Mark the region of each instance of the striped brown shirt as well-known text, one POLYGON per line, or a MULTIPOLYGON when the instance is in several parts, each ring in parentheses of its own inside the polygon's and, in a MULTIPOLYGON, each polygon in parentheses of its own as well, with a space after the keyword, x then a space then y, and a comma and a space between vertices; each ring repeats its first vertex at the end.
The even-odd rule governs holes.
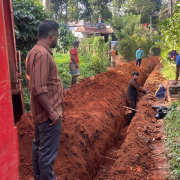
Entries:
POLYGON ((45 110, 38 102, 36 98, 36 95, 43 93, 47 93, 48 99, 50 103, 53 107, 60 117, 62 117, 63 111, 63 91, 62 82, 59 76, 59 74, 57 66, 53 58, 53 54, 50 48, 49 48, 45 45, 39 42, 32 48, 32 49, 27 56, 26 61, 26 77, 28 88, 30 92, 31 100, 31 112, 34 123, 41 123, 49 119, 48 113, 45 110))

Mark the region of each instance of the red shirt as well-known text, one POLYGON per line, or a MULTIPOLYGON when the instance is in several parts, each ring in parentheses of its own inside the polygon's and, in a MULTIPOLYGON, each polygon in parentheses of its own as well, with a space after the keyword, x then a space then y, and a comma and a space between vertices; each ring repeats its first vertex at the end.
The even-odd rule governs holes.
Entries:
MULTIPOLYGON (((74 56, 74 60, 75 58, 76 63, 79 63, 78 51, 73 47, 70 51, 70 59, 71 57, 71 54, 75 55, 74 56)), ((70 61, 71 64, 75 63, 72 61, 72 58, 70 61)))

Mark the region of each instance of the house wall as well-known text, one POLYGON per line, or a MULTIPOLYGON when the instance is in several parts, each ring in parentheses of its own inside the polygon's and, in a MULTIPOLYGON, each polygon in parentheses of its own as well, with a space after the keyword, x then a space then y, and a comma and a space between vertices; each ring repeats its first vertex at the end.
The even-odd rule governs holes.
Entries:
POLYGON ((86 34, 79 32, 75 32, 76 29, 77 31, 77 27, 69 27, 72 32, 73 33, 75 37, 77 37, 80 42, 84 37, 85 39, 86 35, 86 34))

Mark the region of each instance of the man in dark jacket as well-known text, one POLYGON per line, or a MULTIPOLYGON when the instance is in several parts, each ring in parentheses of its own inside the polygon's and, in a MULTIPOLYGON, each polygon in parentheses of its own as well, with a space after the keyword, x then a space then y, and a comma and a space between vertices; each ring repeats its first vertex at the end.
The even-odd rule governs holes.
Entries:
MULTIPOLYGON (((133 109, 136 109, 136 103, 137 99, 138 91, 140 91, 144 93, 146 93, 146 90, 141 87, 138 83, 137 81, 139 76, 139 73, 137 72, 133 72, 132 74, 133 78, 129 81, 127 92, 127 98, 129 106, 130 107, 133 109)), ((131 121, 134 116, 136 111, 132 110, 132 112, 129 118, 129 123, 130 125, 131 121)))

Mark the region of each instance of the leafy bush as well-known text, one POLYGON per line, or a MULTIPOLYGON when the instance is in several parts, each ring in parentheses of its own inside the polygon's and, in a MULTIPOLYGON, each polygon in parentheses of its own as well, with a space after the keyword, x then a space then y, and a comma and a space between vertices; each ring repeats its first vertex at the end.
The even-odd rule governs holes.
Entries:
POLYGON ((94 40, 95 36, 91 36, 91 38, 86 38, 82 40, 81 41, 78 51, 79 54, 83 56, 92 55, 92 47, 91 46, 94 40))
POLYGON ((27 54, 36 43, 38 39, 38 29, 40 22, 48 18, 50 18, 50 16, 49 12, 45 11, 43 8, 42 3, 39 2, 39 0, 13 0, 13 6, 14 20, 15 26, 16 44, 17 50, 20 50, 21 52, 23 65, 27 54))
POLYGON ((25 113, 30 111, 30 95, 29 91, 27 87, 24 87, 23 90, 24 106, 25 113))
POLYGON ((177 50, 177 53, 180 48, 179 38, 180 22, 180 6, 175 5, 175 11, 173 16, 164 21, 159 24, 159 26, 161 29, 162 37, 161 35, 161 40, 157 43, 156 43, 158 48, 159 46, 161 49, 161 55, 162 59, 161 61, 163 64, 163 73, 165 77, 170 78, 175 78, 174 73, 175 75, 175 67, 174 63, 170 63, 173 62, 169 59, 168 54, 171 50, 177 50))
POLYGON ((106 66, 108 65, 109 61, 108 62, 109 58, 108 57, 109 45, 112 39, 110 36, 107 43, 106 44, 103 38, 101 37, 95 37, 92 44, 92 50, 93 52, 92 61, 95 68, 95 72, 97 73, 101 73, 99 72, 107 70, 106 66))
POLYGON ((62 21, 59 25, 60 25, 59 32, 60 37, 58 42, 59 48, 57 48, 57 50, 59 49, 63 49, 64 52, 70 50, 70 49, 73 45, 73 41, 75 41, 77 39, 73 34, 69 27, 62 21))
POLYGON ((118 53, 120 53, 126 61, 131 61, 136 59, 136 50, 138 49, 138 45, 137 45, 135 40, 134 39, 130 37, 127 37, 123 39, 118 43, 118 53))
POLYGON ((178 101, 176 101, 172 103, 172 110, 169 112, 168 113, 164 119, 164 132, 166 136, 165 144, 166 148, 166 156, 167 156, 170 163, 171 172, 170 179, 175 180, 180 179, 180 140, 180 110, 177 110, 177 108, 180 104, 180 102, 178 101))

